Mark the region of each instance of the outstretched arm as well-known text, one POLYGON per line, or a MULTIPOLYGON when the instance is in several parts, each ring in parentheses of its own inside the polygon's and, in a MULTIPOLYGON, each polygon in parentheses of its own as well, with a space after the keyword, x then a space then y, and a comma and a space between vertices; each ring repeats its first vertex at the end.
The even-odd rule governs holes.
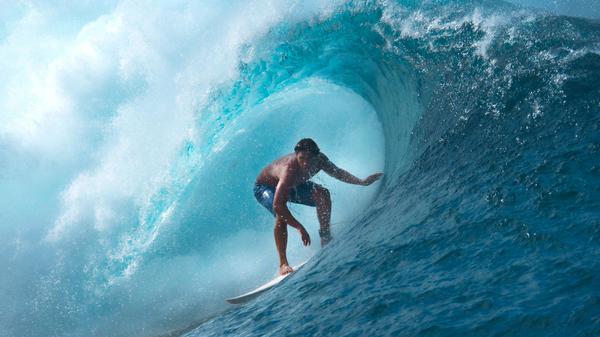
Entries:
POLYGON ((363 179, 358 178, 345 170, 338 167, 334 164, 324 155, 322 155, 322 169, 329 175, 343 182, 351 184, 367 186, 378 180, 384 173, 377 173, 370 176, 363 180, 363 179))

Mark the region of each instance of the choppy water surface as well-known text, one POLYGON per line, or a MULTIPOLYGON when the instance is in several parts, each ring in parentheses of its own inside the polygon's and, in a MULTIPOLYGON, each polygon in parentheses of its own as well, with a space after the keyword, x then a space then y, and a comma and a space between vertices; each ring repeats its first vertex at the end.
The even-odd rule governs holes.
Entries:
MULTIPOLYGON (((588 19, 554 15, 495 1, 418 1, 217 3, 189 4, 182 1, 162 6, 139 2, 103 3, 93 11, 81 4, 79 19, 63 23, 60 6, 22 5, 7 10, 2 36, 0 72, 8 79, 1 86, 0 183, 0 254, 1 336, 154 336, 176 331, 185 336, 376 335, 403 336, 595 336, 600 334, 600 22, 588 19), (299 237, 291 233, 289 253, 292 264, 314 256, 303 270, 279 287, 243 307, 231 307, 222 300, 268 280, 276 271, 276 254, 272 237, 272 218, 252 198, 252 185, 257 172, 273 158, 291 151, 297 139, 312 136, 335 163, 362 177, 383 169, 386 179, 371 188, 348 186, 321 175, 315 179, 332 190, 335 241, 325 249, 301 247, 299 237)), ((298 206, 293 209, 316 241, 318 226, 313 209, 298 206)))

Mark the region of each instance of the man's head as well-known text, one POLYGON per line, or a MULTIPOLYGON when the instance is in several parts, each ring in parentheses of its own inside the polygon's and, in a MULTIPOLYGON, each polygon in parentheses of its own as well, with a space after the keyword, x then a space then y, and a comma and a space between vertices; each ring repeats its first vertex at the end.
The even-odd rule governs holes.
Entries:
POLYGON ((314 140, 308 138, 304 138, 299 141, 296 145, 294 149, 296 154, 297 159, 302 168, 308 169, 312 163, 317 157, 320 152, 319 148, 314 140))

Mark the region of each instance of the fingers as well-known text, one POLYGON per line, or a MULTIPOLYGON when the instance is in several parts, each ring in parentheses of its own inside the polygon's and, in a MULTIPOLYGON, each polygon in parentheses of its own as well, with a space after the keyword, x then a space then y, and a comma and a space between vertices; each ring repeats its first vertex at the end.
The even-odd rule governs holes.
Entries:
POLYGON ((303 243, 304 246, 307 246, 311 244, 311 241, 310 236, 307 231, 303 228, 301 229, 299 229, 299 231, 301 235, 301 239, 303 243))
POLYGON ((370 176, 366 179, 368 185, 369 185, 375 182, 380 179, 383 175, 383 173, 377 173, 370 176))

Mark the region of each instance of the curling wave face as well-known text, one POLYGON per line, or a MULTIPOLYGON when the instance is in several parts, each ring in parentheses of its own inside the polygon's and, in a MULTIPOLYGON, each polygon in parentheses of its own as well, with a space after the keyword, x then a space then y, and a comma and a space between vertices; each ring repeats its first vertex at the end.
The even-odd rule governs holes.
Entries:
MULTIPOLYGON (((1 275, 0 327, 9 335, 157 335, 190 326, 209 317, 217 317, 186 333, 190 335, 365 334, 374 331, 394 335, 518 334, 524 330, 535 334, 596 333, 599 225, 597 211, 599 204, 600 26, 594 21, 535 13, 502 3, 481 1, 292 3, 277 2, 192 5, 182 2, 161 6, 135 2, 106 3, 93 11, 81 4, 81 19, 46 30, 61 18, 61 9, 32 5, 8 11, 1 51, 15 66, 0 65, 0 73, 8 74, 2 92, 1 161, 3 165, 0 261, 12 272, 1 275), (288 254, 299 261, 317 253, 300 275, 248 306, 225 312, 223 298, 265 280, 276 264, 270 215, 254 202, 251 190, 254 177, 265 163, 292 150, 294 142, 305 136, 313 137, 332 160, 360 176, 384 169, 386 177, 377 190, 343 185, 321 175, 316 179, 332 191, 335 241, 326 250, 305 250, 292 235, 288 254)), ((314 237, 318 227, 313 209, 297 206, 294 211, 314 237)))

